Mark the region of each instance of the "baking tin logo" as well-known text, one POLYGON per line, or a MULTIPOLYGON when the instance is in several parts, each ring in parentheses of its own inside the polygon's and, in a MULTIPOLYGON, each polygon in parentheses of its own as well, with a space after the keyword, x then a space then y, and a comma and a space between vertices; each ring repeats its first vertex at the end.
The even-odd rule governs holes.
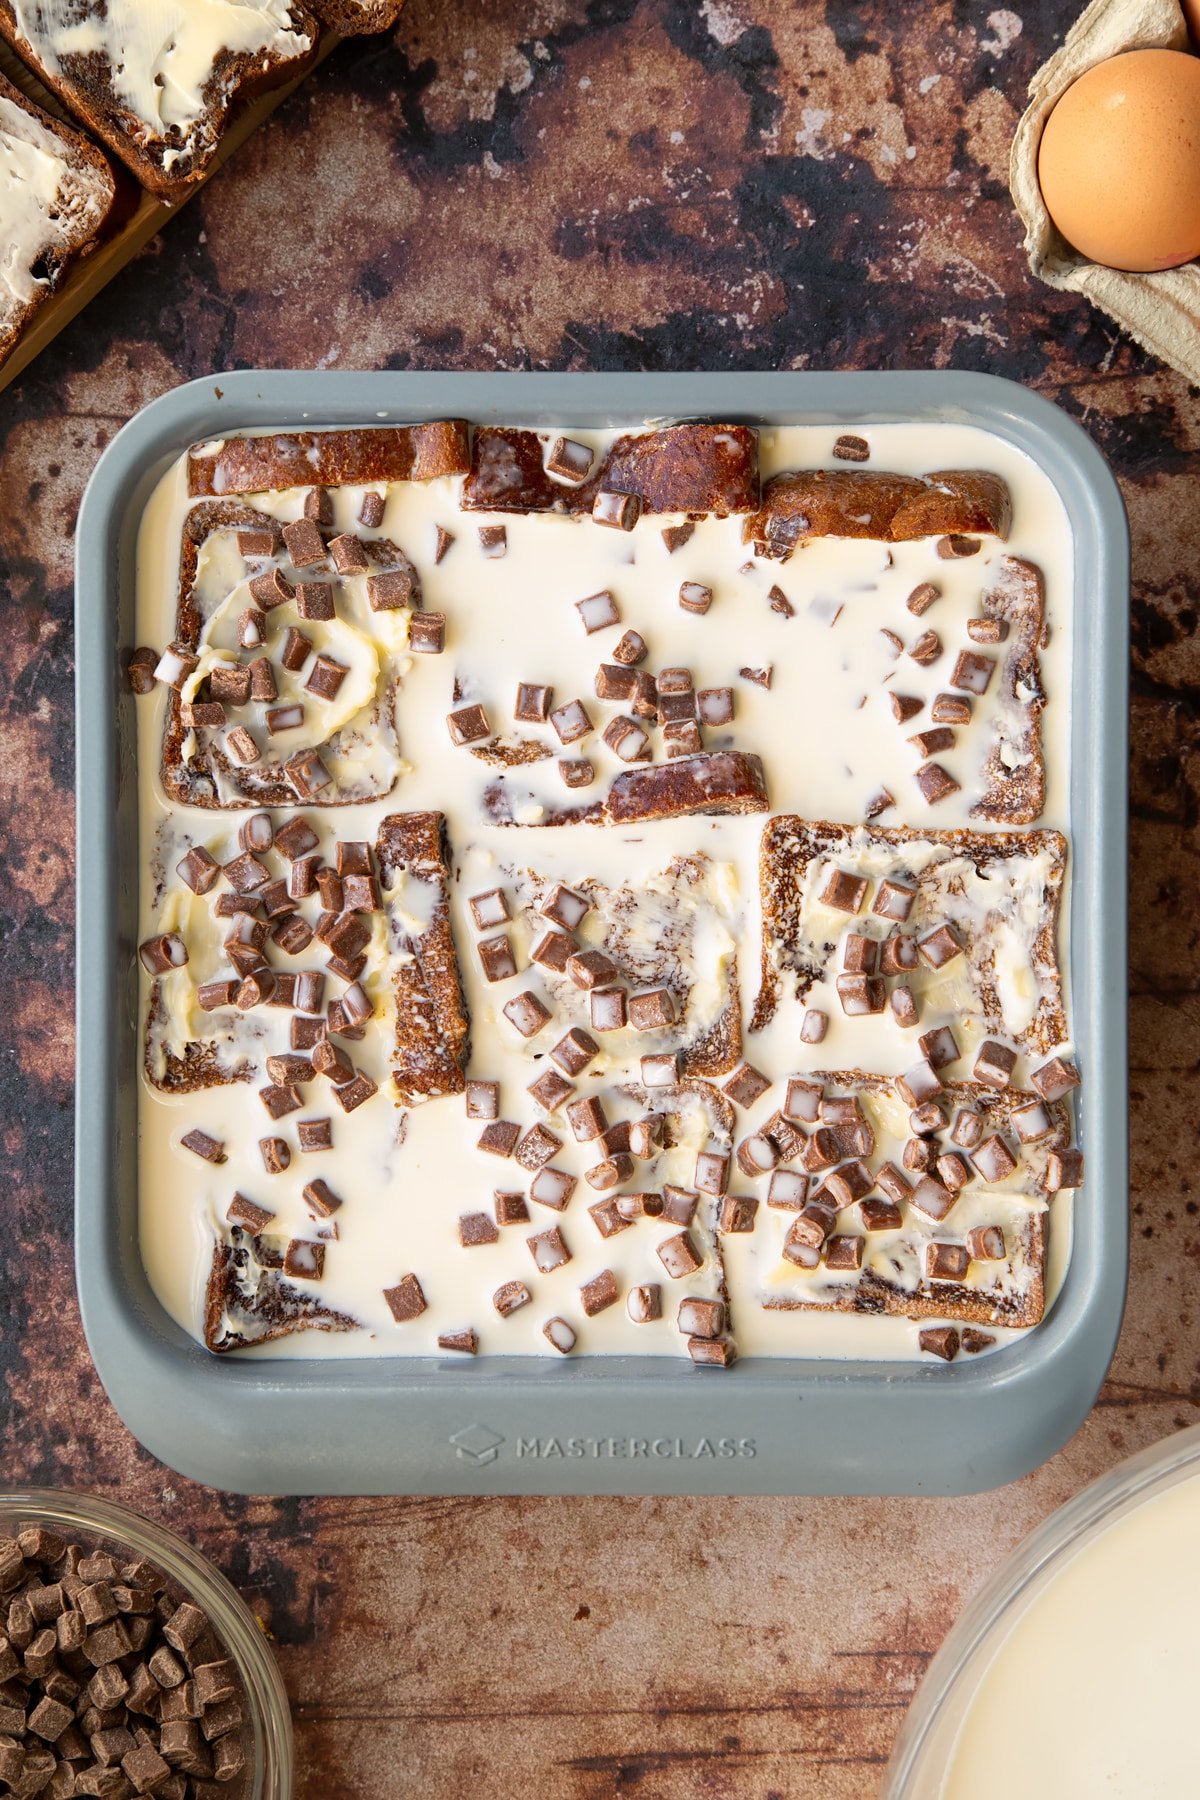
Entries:
POLYGON ((503 1436, 480 1424, 474 1424, 461 1430, 450 1437, 449 1442, 455 1446, 457 1456, 461 1459, 473 1462, 478 1466, 488 1465, 497 1459, 499 1448, 505 1441, 503 1436))

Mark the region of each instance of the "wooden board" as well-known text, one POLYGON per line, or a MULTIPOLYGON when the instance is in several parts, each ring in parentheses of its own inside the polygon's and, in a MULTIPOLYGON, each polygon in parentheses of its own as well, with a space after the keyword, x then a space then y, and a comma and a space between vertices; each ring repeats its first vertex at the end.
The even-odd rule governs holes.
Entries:
MULTIPOLYGON (((88 133, 109 158, 118 176, 120 224, 105 236, 96 251, 74 263, 61 287, 37 310, 8 360, 0 368, 1 392, 191 199, 247 140, 260 124, 298 88, 311 70, 260 96, 239 112, 224 135, 204 177, 183 199, 168 203, 142 189, 108 147, 88 133)), ((27 98, 52 115, 78 129, 83 129, 55 94, 50 93, 5 42, 0 42, 0 70, 27 98)), ((322 35, 314 68, 322 63, 342 39, 333 31, 322 35)))

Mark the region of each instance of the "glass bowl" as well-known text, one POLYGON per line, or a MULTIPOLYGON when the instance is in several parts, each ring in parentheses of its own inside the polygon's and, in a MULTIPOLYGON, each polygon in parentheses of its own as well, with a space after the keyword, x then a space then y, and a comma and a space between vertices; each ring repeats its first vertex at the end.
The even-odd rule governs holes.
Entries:
POLYGON ((967 1606, 934 1657, 911 1704, 888 1767, 880 1800, 940 1800, 959 1736, 991 1663, 1021 1618, 1081 1551, 1147 1502, 1180 1483, 1200 1476, 1200 1425, 1182 1430, 1117 1465, 1057 1510, 1004 1560, 995 1574, 967 1606))
POLYGON ((145 1557, 204 1612, 238 1670, 244 1689, 246 1718, 247 1800, 292 1800, 294 1759, 290 1710, 282 1679, 262 1628, 232 1585, 196 1550, 170 1530, 143 1517, 120 1504, 92 1495, 31 1488, 0 1493, 0 1536, 13 1536, 26 1525, 43 1526, 73 1541, 109 1551, 123 1562, 145 1557))

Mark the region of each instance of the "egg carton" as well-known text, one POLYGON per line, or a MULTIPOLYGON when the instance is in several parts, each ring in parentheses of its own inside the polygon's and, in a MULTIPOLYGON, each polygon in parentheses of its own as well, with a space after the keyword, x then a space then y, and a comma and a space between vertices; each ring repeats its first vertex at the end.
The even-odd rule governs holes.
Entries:
POLYGON ((1032 273, 1054 288, 1080 293, 1123 328, 1147 351, 1184 373, 1192 382, 1200 382, 1200 261, 1153 273, 1123 272, 1100 265, 1073 251, 1054 227, 1043 200, 1037 176, 1038 149, 1047 118, 1067 88, 1088 69, 1120 53, 1138 49, 1190 49, 1187 26, 1177 0, 1092 0, 1053 56, 1039 70, 1030 85, 1030 103, 1016 130, 1010 160, 1010 188, 1026 231, 1025 244, 1032 273))

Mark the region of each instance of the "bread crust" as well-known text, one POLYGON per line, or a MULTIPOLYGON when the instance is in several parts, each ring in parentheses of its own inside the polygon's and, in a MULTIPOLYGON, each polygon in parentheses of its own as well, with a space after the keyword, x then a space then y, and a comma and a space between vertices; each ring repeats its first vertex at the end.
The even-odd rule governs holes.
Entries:
POLYGON ((340 1333, 361 1328, 359 1320, 325 1306, 320 1300, 288 1281, 273 1267, 257 1268, 254 1283, 249 1289, 244 1277, 258 1242, 236 1227, 229 1238, 216 1238, 206 1289, 203 1332, 205 1346, 215 1355, 270 1342, 306 1329, 340 1333))
POLYGON ((191 128, 192 147, 169 135, 151 139, 146 124, 117 97, 108 58, 99 54, 68 54, 56 72, 19 31, 15 0, 0 0, 0 35, 36 74, 41 82, 121 159, 144 188, 165 200, 181 199, 204 180, 231 118, 261 94, 303 75, 315 63, 319 41, 319 23, 299 0, 291 0, 292 29, 309 37, 309 47, 301 54, 288 56, 272 51, 218 53, 203 90, 204 110, 191 128))
POLYGON ((758 434, 753 427, 691 422, 616 438, 598 468, 578 486, 554 479, 544 470, 543 439, 535 430, 482 426, 475 431, 471 467, 461 503, 465 511, 589 513, 598 492, 639 495, 646 514, 679 513, 721 517, 753 511, 759 505, 758 434))
POLYGON ((1041 724, 1046 699, 1038 653, 1048 642, 1043 574, 1037 565, 1025 559, 1004 557, 998 560, 991 584, 982 594, 981 609, 985 616, 1003 621, 1009 629, 996 672, 1002 700, 1002 731, 989 747, 983 770, 983 792, 970 814, 1000 824, 1031 824, 1041 816, 1046 799, 1046 771, 1041 724))
POLYGON ((600 826, 626 825, 697 814, 714 815, 764 812, 768 810, 765 770, 758 755, 731 750, 707 752, 665 763, 622 771, 614 778, 605 798, 576 807, 547 808, 535 822, 518 820, 513 812, 511 797, 503 782, 492 783, 484 792, 485 813, 490 823, 505 825, 521 824, 527 829, 582 823, 600 826))
POLYGON ((828 536, 898 542, 933 536, 985 534, 1006 538, 1011 525, 1011 495, 1003 478, 984 470, 939 471, 920 478, 856 467, 785 472, 773 477, 763 488, 761 508, 743 524, 743 538, 761 556, 785 562, 799 543, 828 536))
POLYGON ((470 466, 469 428, 464 420, 441 420, 412 425, 279 433, 257 436, 237 436, 190 448, 187 467, 188 493, 195 497, 221 497, 316 485, 334 486, 410 480, 419 481, 466 473, 470 466))
POLYGON ((43 250, 39 258, 46 266, 47 280, 28 301, 0 325, 0 368, 15 350, 25 328, 44 304, 51 299, 74 264, 97 249, 111 221, 117 204, 117 184, 107 158, 90 141, 28 100, 17 88, 0 73, 0 98, 13 104, 62 143, 65 162, 70 169, 85 165, 95 176, 104 197, 103 209, 96 215, 81 214, 66 243, 43 250))
MULTIPOLYGON (((464 995, 449 906, 452 860, 445 815, 433 811, 389 815, 381 823, 375 851, 385 894, 406 878, 425 889, 423 929, 413 933, 393 918, 390 958, 396 1009, 396 1036, 392 1059, 392 1077, 397 1097, 404 1106, 463 1091, 470 1048, 470 1020, 464 995)), ((411 916, 412 906, 400 909, 411 916)))
POLYGON ((311 7, 322 23, 342 36, 349 36, 383 32, 395 25, 405 5, 405 0, 310 0, 311 7))

